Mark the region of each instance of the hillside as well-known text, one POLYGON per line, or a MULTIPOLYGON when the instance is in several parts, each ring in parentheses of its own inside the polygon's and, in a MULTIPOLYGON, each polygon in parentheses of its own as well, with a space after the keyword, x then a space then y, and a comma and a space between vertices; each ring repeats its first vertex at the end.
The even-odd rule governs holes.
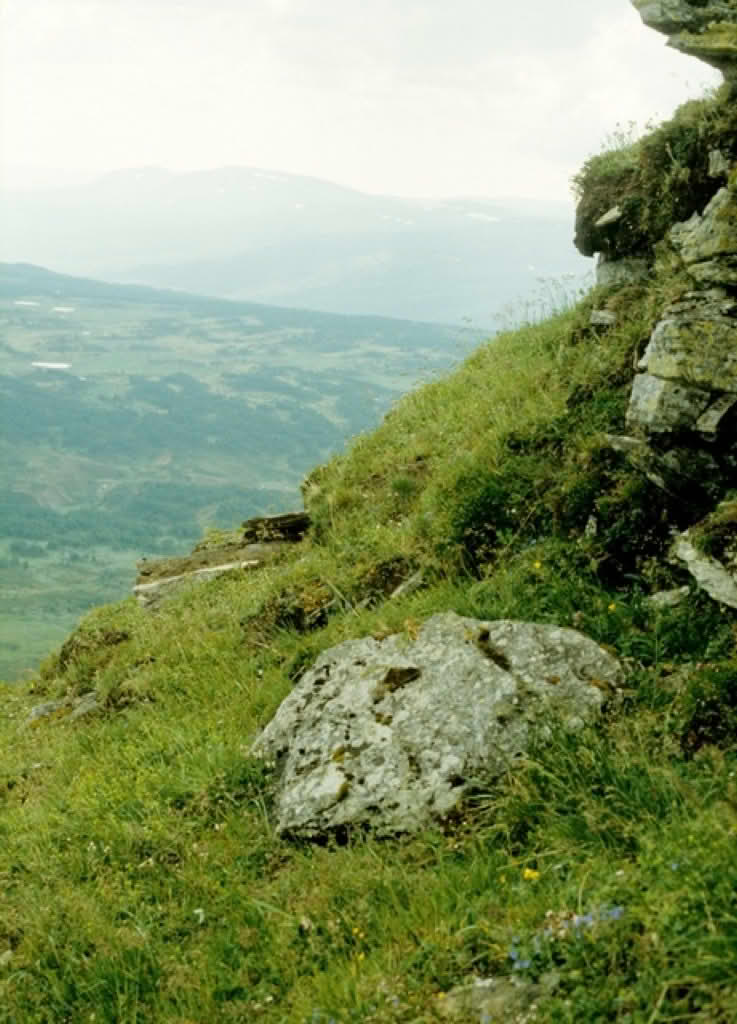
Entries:
POLYGON ((376 424, 394 399, 421 379, 453 364, 480 335, 469 330, 372 317, 346 317, 244 303, 70 277, 25 264, 0 264, 0 479, 2 493, 0 523, 0 676, 11 678, 40 661, 90 607, 124 596, 132 583, 135 561, 143 555, 176 553, 211 527, 227 528, 252 514, 280 511, 297 501, 300 480, 314 463, 341 449, 346 438, 376 424))
MULTIPOLYGON (((309 473, 302 487, 311 530, 263 569, 230 573, 177 593, 151 612, 128 600, 92 611, 29 684, 3 692, 0 710, 0 1021, 54 1024, 58 1021, 305 1024, 665 1023, 731 1024, 737 1017, 737 613, 736 523, 737 147, 735 88, 737 9, 732 1, 637 3, 645 19, 681 46, 725 67, 729 79, 716 95, 686 105, 643 140, 593 156, 577 178, 579 245, 601 254, 598 285, 580 303, 481 345, 461 366, 402 397, 379 426, 309 473), (306 704, 332 685, 325 654, 354 639, 413 653, 429 618, 452 611, 473 621, 463 642, 505 679, 517 668, 489 640, 492 625, 512 620, 565 631, 618 670, 615 684, 589 676, 601 714, 574 724, 549 718, 528 731, 529 744, 496 773, 453 771, 457 803, 418 826, 378 835, 365 818, 306 837, 279 825, 286 757, 263 758, 251 744, 313 674, 306 704)), ((391 664, 369 705, 388 736, 411 689, 421 701, 425 681, 414 663, 391 664)), ((319 767, 338 775, 366 752, 347 742, 324 750, 319 767)), ((452 692, 465 681, 447 661, 448 709, 433 726, 454 726, 452 692)), ((499 721, 515 724, 521 711, 510 698, 499 721)), ((567 684, 556 674, 539 681, 552 692, 567 684)), ((326 810, 349 804, 347 784, 326 810)), ((361 709, 345 700, 345 722, 361 709)))

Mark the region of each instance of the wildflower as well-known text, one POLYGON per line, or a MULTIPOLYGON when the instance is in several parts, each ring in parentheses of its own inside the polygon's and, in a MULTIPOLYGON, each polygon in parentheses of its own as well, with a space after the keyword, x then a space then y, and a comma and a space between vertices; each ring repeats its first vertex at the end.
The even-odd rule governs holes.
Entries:
POLYGON ((524 880, 533 881, 537 881, 540 877, 540 872, 534 869, 530 868, 525 868, 523 871, 523 876, 524 880))
POLYGON ((616 603, 613 602, 608 605, 608 611, 613 612, 615 611, 617 607, 616 603))
POLYGON ((534 569, 536 570, 540 570, 542 569, 542 565, 541 561, 537 560, 534 563, 534 569))

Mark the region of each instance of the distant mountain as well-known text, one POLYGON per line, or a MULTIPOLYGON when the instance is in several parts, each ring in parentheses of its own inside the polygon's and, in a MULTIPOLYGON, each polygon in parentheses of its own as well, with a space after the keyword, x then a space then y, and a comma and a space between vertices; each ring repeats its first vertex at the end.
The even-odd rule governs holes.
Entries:
POLYGON ((48 264, 66 272, 213 294, 223 297, 350 314, 372 314, 451 323, 466 320, 489 328, 502 308, 529 299, 541 279, 583 274, 589 266, 572 247, 572 208, 564 203, 517 200, 413 200, 370 195, 316 179, 255 169, 235 167, 181 174, 153 168, 115 172, 87 185, 54 189, 0 190, 0 259, 48 264))
POLYGON ((245 303, 72 277, 27 264, 0 264, 0 676, 11 676, 36 661, 63 637, 83 610, 127 593, 139 555, 182 551, 209 526, 228 527, 253 514, 284 511, 299 505, 299 483, 308 470, 344 445, 348 437, 375 425, 394 400, 423 377, 450 366, 480 340, 477 331, 374 317, 350 317, 245 303))

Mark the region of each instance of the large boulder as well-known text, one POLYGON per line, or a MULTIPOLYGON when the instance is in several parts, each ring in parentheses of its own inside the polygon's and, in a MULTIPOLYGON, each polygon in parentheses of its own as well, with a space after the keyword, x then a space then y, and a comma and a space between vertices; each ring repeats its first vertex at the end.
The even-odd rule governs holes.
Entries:
POLYGON ((289 836, 318 837, 348 826, 366 826, 380 834, 410 833, 451 812, 474 781, 500 776, 527 747, 535 726, 543 727, 555 717, 573 729, 596 717, 607 692, 616 693, 622 678, 617 660, 590 639, 571 629, 512 621, 479 621, 449 612, 433 616, 415 633, 349 641, 324 652, 305 674, 252 747, 252 753, 273 761, 278 777, 276 807, 278 832, 289 836))

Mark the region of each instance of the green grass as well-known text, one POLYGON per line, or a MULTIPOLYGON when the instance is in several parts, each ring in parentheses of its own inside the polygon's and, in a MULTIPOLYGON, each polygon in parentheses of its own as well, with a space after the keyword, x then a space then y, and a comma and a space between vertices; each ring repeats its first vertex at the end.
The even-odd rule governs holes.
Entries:
POLYGON ((685 102, 668 121, 651 129, 640 139, 632 140, 630 131, 619 132, 602 151, 590 157, 572 180, 577 198, 576 245, 587 256, 600 251, 613 258, 630 255, 649 256, 675 222, 687 220, 694 212, 701 212, 720 184, 709 174, 709 152, 718 149, 730 164, 737 155, 737 117, 732 86, 725 84, 701 98, 685 102), (597 228, 596 221, 616 205, 621 209, 621 219, 606 227, 597 228))
POLYGON ((645 601, 651 591, 685 582, 664 557, 671 527, 702 520, 702 507, 662 496, 606 445, 603 435, 622 431, 634 353, 651 326, 648 295, 638 295, 617 329, 600 336, 586 327, 594 296, 541 324, 529 324, 482 347, 450 376, 429 382, 403 399, 374 433, 356 438, 348 451, 312 473, 304 491, 315 522, 310 536, 282 560, 245 579, 221 578, 176 597, 153 616, 129 601, 93 611, 30 683, 2 690, 0 708, 0 1022, 34 1024, 82 1021, 190 1024, 210 1022, 425 1024, 437 1020, 444 993, 474 975, 558 979, 539 1005, 540 1021, 728 1024, 737 1018, 737 616, 694 592, 677 608, 656 612, 645 601), (318 652, 347 638, 408 629, 439 610, 482 617, 509 617, 574 626, 617 653, 625 667, 626 687, 596 728, 539 742, 505 779, 479 785, 458 814, 417 836, 382 841, 356 834, 341 844, 301 845, 276 839, 271 824, 272 779, 248 754, 250 743, 318 652), (76 723, 58 717, 23 726, 29 706, 47 699, 97 690, 103 710, 76 723), (420 568, 426 586, 403 600, 386 600, 397 580, 420 568))

